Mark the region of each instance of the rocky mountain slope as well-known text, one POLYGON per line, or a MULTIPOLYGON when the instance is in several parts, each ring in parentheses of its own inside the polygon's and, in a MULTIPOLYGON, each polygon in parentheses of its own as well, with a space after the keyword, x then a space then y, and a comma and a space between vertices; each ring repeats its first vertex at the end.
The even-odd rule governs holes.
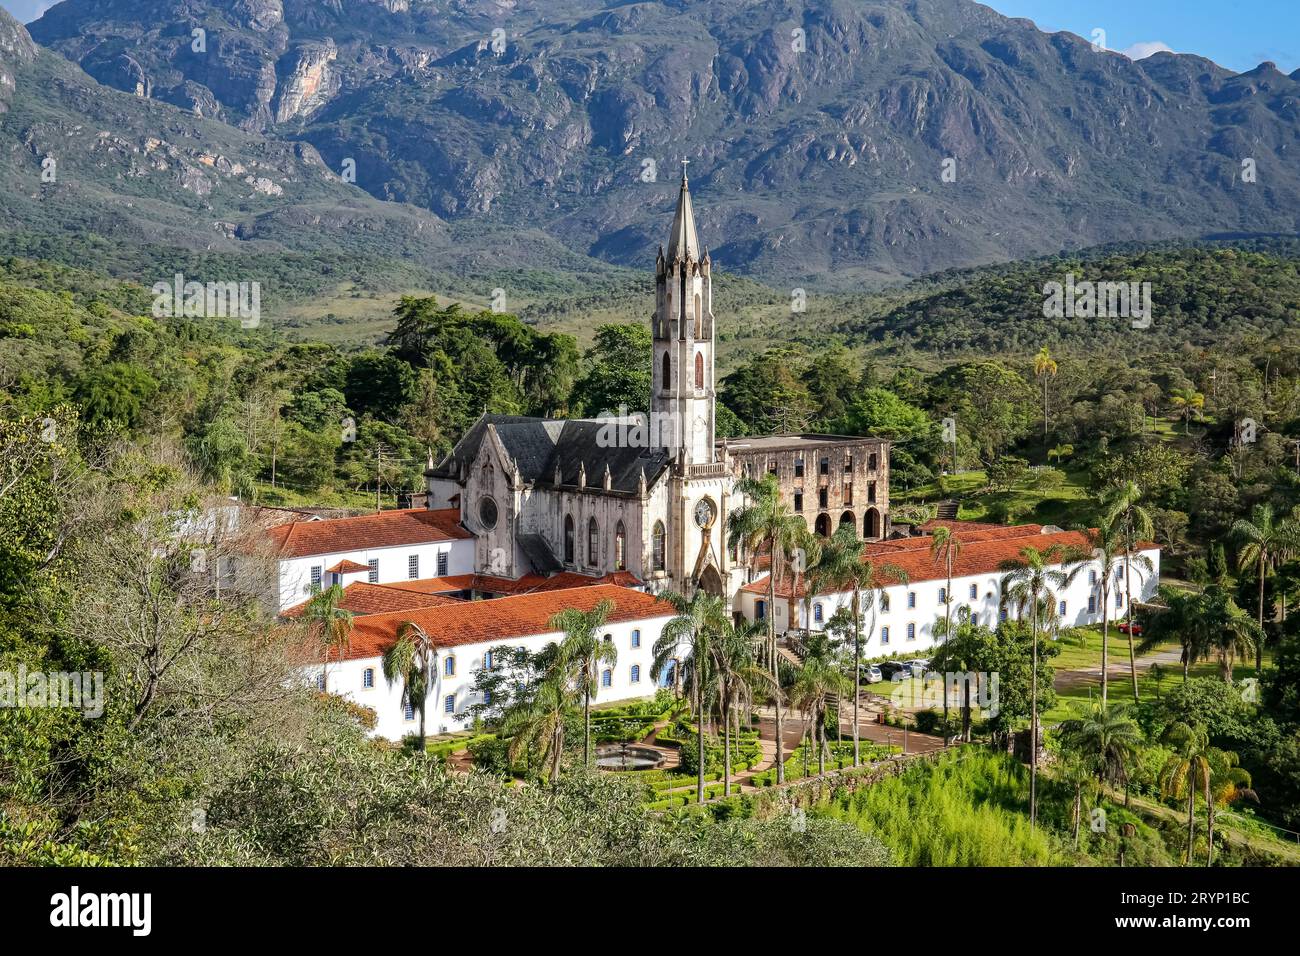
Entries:
POLYGON ((122 250, 149 248, 127 272, 148 280, 137 266, 142 261, 157 266, 220 262, 227 275, 262 280, 269 298, 291 299, 297 290, 274 288, 275 272, 285 273, 283 256, 298 256, 307 270, 324 273, 341 263, 353 276, 372 277, 387 270, 413 286, 440 277, 536 267, 565 272, 607 269, 537 230, 474 229, 471 236, 426 209, 376 199, 330 170, 310 142, 281 139, 200 116, 162 101, 104 87, 69 61, 35 44, 22 25, 0 9, 0 226, 5 250, 86 264, 75 259, 77 248, 93 249, 101 269, 130 256, 122 250))
POLYGON ((1160 54, 1135 63, 1069 34, 1049 34, 965 0, 146 0, 64 0, 31 27, 37 41, 80 63, 95 79, 141 98, 163 100, 235 127, 311 144, 335 172, 355 169, 356 183, 373 196, 421 205, 449 222, 538 227, 578 253, 643 266, 661 236, 680 159, 688 159, 706 234, 720 262, 762 278, 843 284, 1123 240, 1300 230, 1300 72, 1287 77, 1268 63, 1239 76, 1196 56, 1160 54), (1255 182, 1243 181, 1244 161, 1253 160, 1255 182))

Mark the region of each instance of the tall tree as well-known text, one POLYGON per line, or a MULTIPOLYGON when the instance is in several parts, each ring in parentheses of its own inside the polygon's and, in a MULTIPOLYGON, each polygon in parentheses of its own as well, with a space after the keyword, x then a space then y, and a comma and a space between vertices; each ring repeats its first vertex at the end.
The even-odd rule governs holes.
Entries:
POLYGON ((1043 345, 1034 359, 1034 375, 1040 380, 1042 387, 1044 442, 1044 447, 1048 446, 1049 434, 1048 384, 1050 379, 1055 377, 1058 371, 1058 365, 1051 355, 1047 347, 1043 345))
POLYGON ((1195 801, 1198 791, 1209 799, 1211 778, 1211 760, 1215 749, 1210 746, 1208 734, 1203 727, 1180 723, 1169 726, 1164 735, 1164 741, 1173 751, 1160 770, 1158 778, 1162 796, 1187 800, 1187 848, 1185 862, 1190 866, 1193 856, 1195 833, 1195 801))
POLYGON ((1107 520, 1118 523, 1121 533, 1124 551, 1124 569, 1127 636, 1132 691, 1135 704, 1140 702, 1136 664, 1133 607, 1132 575, 1135 564, 1142 572, 1149 573, 1153 570, 1153 563, 1144 555, 1137 553, 1137 548, 1140 543, 1147 541, 1154 535, 1154 527, 1150 512, 1142 505, 1143 491, 1136 482, 1130 480, 1124 482, 1114 490, 1107 501, 1108 507, 1105 516, 1107 520))
POLYGON ((1068 584, 1070 576, 1056 566, 1068 557, 1059 547, 1053 546, 1043 551, 1032 547, 1023 547, 1019 558, 1002 562, 1000 568, 1004 573, 1002 584, 1002 603, 1014 605, 1022 616, 1026 607, 1030 612, 1032 656, 1031 660, 1030 761, 1031 776, 1030 801, 1030 826, 1036 825, 1037 811, 1038 716, 1038 683, 1039 635, 1046 615, 1054 610, 1056 602, 1056 592, 1068 584))
POLYGON ((673 606, 677 613, 664 626, 653 648, 652 674, 656 680, 670 667, 682 670, 686 677, 697 725, 697 802, 704 802, 705 751, 704 728, 706 717, 706 697, 715 687, 716 663, 713 657, 714 642, 726 631, 727 619, 725 604, 721 598, 698 589, 688 598, 675 591, 665 592, 661 598, 673 606), (684 646, 688 655, 681 654, 684 646))
MULTIPOLYGON (((1271 505, 1266 502, 1254 507, 1250 521, 1242 518, 1233 524, 1231 533, 1240 543, 1238 554, 1238 568, 1243 571, 1254 567, 1258 578, 1258 624, 1261 632, 1264 628, 1265 606, 1265 582, 1269 571, 1279 563, 1285 561, 1300 551, 1300 523, 1289 517, 1278 520, 1271 505)), ((1256 646, 1256 674, 1262 670, 1262 640, 1256 646)))
POLYGON ((1100 604, 1102 615, 1101 698, 1103 707, 1108 702, 1109 664, 1108 649, 1111 587, 1120 556, 1123 552, 1123 539, 1117 522, 1108 515, 1103 514, 1096 528, 1086 529, 1083 533, 1087 541, 1088 552, 1078 555, 1074 563, 1077 570, 1096 570, 1098 577, 1095 590, 1100 604))
POLYGON ((766 611, 768 661, 772 675, 775 716, 777 773, 778 783, 784 783, 784 756, 782 694, 775 626, 775 597, 777 580, 785 573, 789 556, 798 546, 806 529, 806 523, 781 501, 779 484, 775 476, 769 474, 760 479, 742 478, 736 485, 736 490, 747 500, 728 515, 728 547, 733 548, 742 547, 755 573, 763 556, 768 559, 768 596, 766 611))
POLYGON ((613 666, 617 663, 617 650, 612 641, 604 641, 598 633, 605 625, 614 606, 610 600, 603 600, 587 612, 576 608, 568 608, 553 615, 548 626, 564 634, 559 655, 568 663, 570 680, 582 695, 584 723, 584 767, 592 767, 590 709, 591 698, 598 692, 596 680, 601 663, 613 666))
POLYGON ((715 680, 723 731, 724 759, 724 797, 731 794, 731 737, 733 720, 737 722, 741 708, 748 710, 752 705, 753 691, 756 686, 770 686, 771 674, 756 663, 765 630, 763 622, 738 621, 727 620, 712 645, 715 680))
POLYGON ((344 595, 343 588, 337 583, 314 595, 308 602, 303 613, 303 618, 314 641, 322 655, 321 689, 327 691, 327 668, 331 655, 340 658, 348 650, 353 623, 353 614, 341 607, 344 595))
POLYGON ((908 574, 896 565, 871 561, 864 556, 864 544, 851 524, 843 524, 823 545, 819 561, 809 574, 818 590, 827 593, 849 593, 853 628, 853 738, 854 766, 860 766, 860 733, 859 718, 860 696, 858 684, 862 653, 863 610, 873 609, 886 584, 907 583, 908 574))
POLYGON ((402 685, 401 703, 403 707, 411 707, 418 715, 418 749, 421 754, 425 753, 427 700, 436 670, 437 652, 432 640, 424 629, 413 622, 407 621, 400 626, 396 642, 384 652, 381 661, 382 672, 389 687, 400 680, 402 685))

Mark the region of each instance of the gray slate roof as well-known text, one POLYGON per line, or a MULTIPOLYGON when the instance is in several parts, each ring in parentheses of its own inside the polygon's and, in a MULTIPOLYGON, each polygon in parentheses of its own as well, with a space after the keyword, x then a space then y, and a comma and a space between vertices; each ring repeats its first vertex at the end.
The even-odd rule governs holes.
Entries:
POLYGON ((594 420, 563 420, 501 415, 484 415, 466 433, 447 457, 428 473, 432 477, 463 482, 486 437, 488 426, 494 426, 503 445, 520 470, 522 480, 539 488, 553 487, 557 463, 560 470, 562 487, 577 486, 580 467, 585 466, 587 487, 599 489, 602 485, 605 466, 610 467, 612 491, 636 494, 643 469, 649 488, 669 466, 669 459, 663 450, 621 446, 601 447, 600 438, 607 423, 594 420))

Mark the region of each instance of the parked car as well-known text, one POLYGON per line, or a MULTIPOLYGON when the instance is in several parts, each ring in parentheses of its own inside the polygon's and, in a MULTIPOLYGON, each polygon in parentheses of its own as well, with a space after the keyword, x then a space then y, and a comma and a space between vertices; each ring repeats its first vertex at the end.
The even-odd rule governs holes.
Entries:
MULTIPOLYGON (((1142 627, 1138 624, 1133 624, 1131 627, 1133 637, 1141 636, 1142 632, 1142 627)), ((1129 634, 1130 626, 1127 622, 1118 624, 1118 630, 1122 633, 1129 634)))
POLYGON ((886 661, 878 664, 878 669, 882 675, 883 679, 895 681, 901 681, 913 676, 910 667, 902 662, 898 661, 886 661))
POLYGON ((915 659, 903 662, 904 666, 910 667, 913 677, 922 678, 929 671, 930 665, 929 659, 915 659))
POLYGON ((872 684, 881 682, 884 678, 880 668, 875 665, 865 664, 860 667, 859 674, 859 683, 863 683, 872 684))

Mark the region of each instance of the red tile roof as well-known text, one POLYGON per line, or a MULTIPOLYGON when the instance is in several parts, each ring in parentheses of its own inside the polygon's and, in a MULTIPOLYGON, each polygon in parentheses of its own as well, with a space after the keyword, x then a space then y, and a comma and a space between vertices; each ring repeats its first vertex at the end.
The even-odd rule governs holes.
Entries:
POLYGON ((437 594, 468 590, 484 591, 504 595, 512 595, 611 584, 627 587, 640 587, 643 583, 629 572, 613 572, 600 577, 594 577, 573 572, 562 572, 549 577, 532 572, 516 579, 480 574, 469 574, 395 582, 387 586, 429 594, 437 594))
MULTIPOLYGON (((1091 551, 1087 536, 1077 531, 1042 532, 1042 525, 1004 527, 957 530, 962 549, 953 556, 952 576, 956 578, 997 572, 1003 562, 1019 558, 1023 549, 1030 546, 1042 552, 1052 547, 1091 551)), ((928 535, 869 543, 864 549, 863 558, 881 564, 895 565, 907 573, 910 582, 945 580, 948 574, 942 553, 931 556, 930 547, 933 539, 928 535)), ((762 595, 767 593, 767 575, 744 586, 743 591, 762 595)), ((792 578, 777 583, 777 596, 791 598, 792 578)), ((1158 548, 1155 544, 1143 542, 1143 550, 1158 548)), ((801 579, 797 597, 802 598, 804 590, 801 579)))
POLYGON ((505 597, 489 601, 452 601, 444 605, 361 617, 354 621, 347 660, 379 656, 394 643, 403 624, 410 622, 422 627, 439 648, 481 643, 494 643, 551 632, 549 621, 557 613, 566 609, 591 610, 604 599, 615 604, 608 620, 613 623, 674 616, 672 605, 646 593, 612 585, 591 586, 505 597))
MULTIPOLYGON (((456 599, 430 594, 425 594, 384 585, 355 582, 343 587, 343 597, 338 606, 357 616, 458 603, 456 599)), ((282 616, 296 618, 305 612, 309 600, 286 609, 282 616)))
POLYGON ((428 510, 422 509, 399 509, 361 516, 311 521, 295 521, 272 527, 267 534, 281 557, 300 557, 470 538, 471 534, 460 525, 457 509, 428 510))
POLYGON ((353 573, 368 572, 370 567, 348 559, 343 559, 331 567, 326 569, 327 573, 353 573))

